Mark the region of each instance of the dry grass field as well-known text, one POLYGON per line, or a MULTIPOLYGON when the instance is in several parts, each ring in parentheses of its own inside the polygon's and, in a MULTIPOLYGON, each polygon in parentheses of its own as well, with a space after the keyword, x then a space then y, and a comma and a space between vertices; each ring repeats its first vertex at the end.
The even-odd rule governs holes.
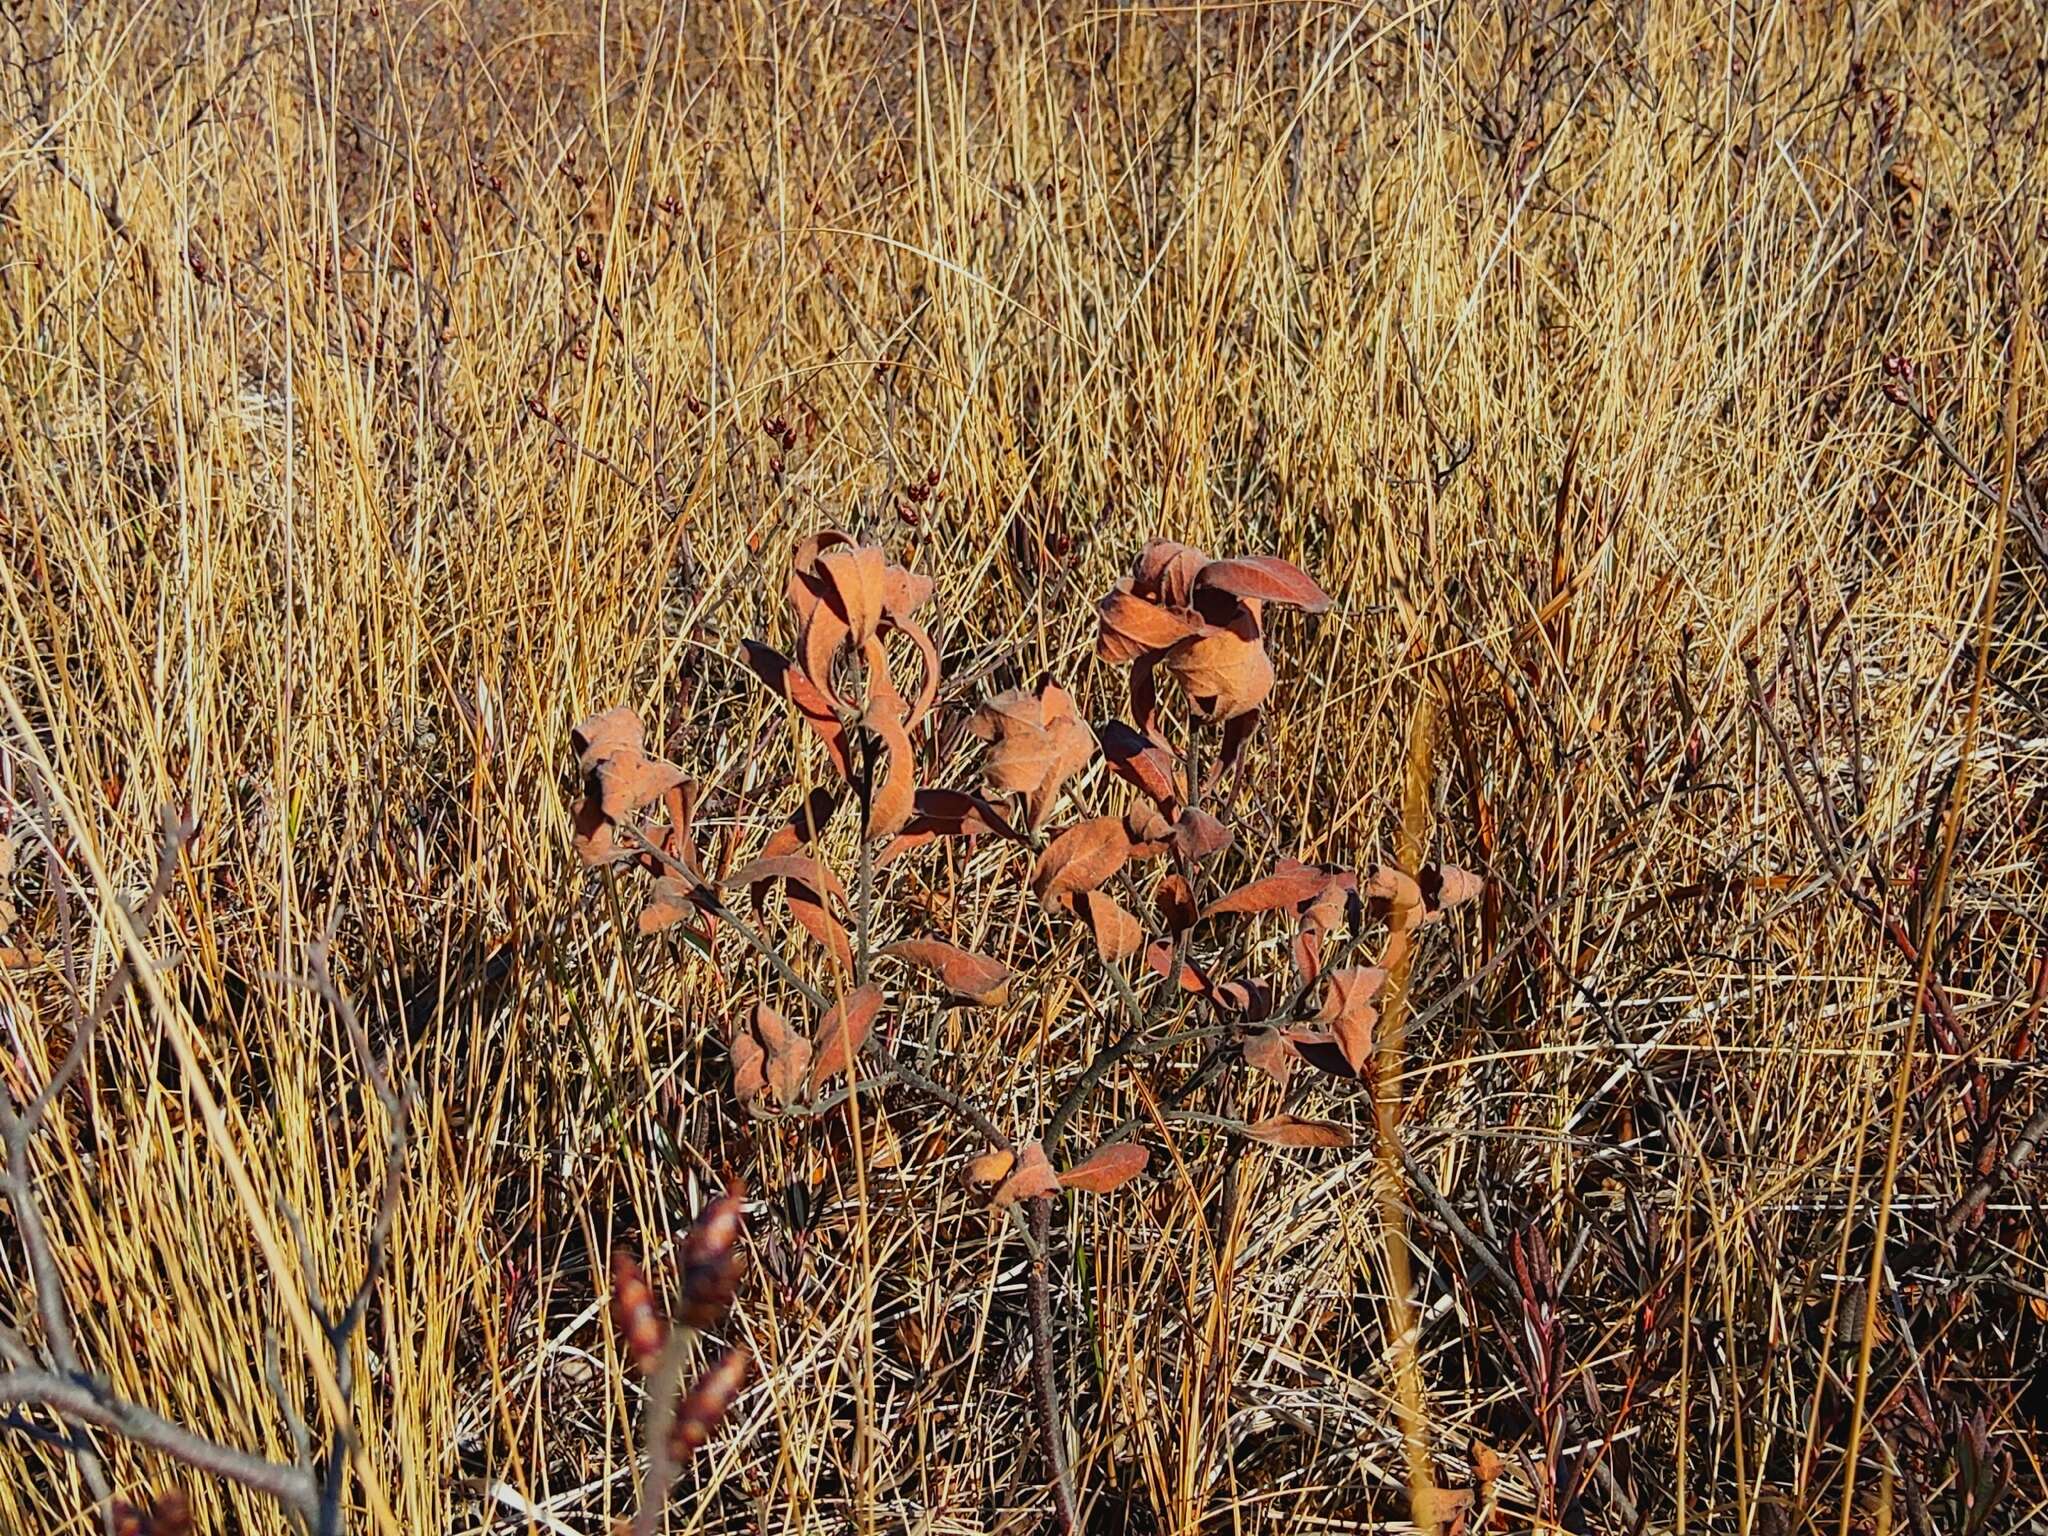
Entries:
MULTIPOLYGON (((7 0, 0 18, 0 1069, 14 1157, 0 1229, 0 1531, 286 1532, 278 1500, 148 1447, 133 1407, 319 1485, 335 1531, 608 1533, 633 1517, 647 1391, 610 1304, 617 1243, 673 1298, 681 1234, 731 1175, 748 1185, 746 1271, 713 1345, 745 1344, 754 1373, 643 1529, 932 1535, 1057 1529, 1064 1467, 1080 1530, 1171 1534, 1404 1530, 1991 1536, 2048 1522, 2048 1072, 2048 364, 2038 343, 2048 242, 2048 29, 2024 0, 1025 3, 7 0), (735 1102, 732 1036, 757 1003, 842 985, 824 952, 762 917, 794 981, 734 939, 638 931, 646 875, 577 858, 575 723, 622 704, 693 781, 703 857, 731 871, 831 768, 814 737, 747 669, 743 639, 797 646, 783 583, 804 536, 837 526, 926 577, 944 685, 910 745, 919 784, 974 787, 985 748, 965 727, 989 695, 1055 677, 1097 726, 1128 714, 1125 672, 1098 659, 1095 604, 1154 537, 1291 560, 1334 600, 1322 614, 1267 612, 1276 686, 1228 791, 1236 841, 1205 867, 1212 895, 1293 857, 1360 872, 1440 858, 1485 876, 1484 893, 1421 934, 1361 1079, 1298 1068, 1285 1092, 1239 1060, 1227 1002, 1099 959, 1085 925, 1024 890, 1032 849, 992 836, 876 864, 843 818, 820 846, 859 892, 861 942, 937 931, 1015 971, 999 1006, 947 1008, 892 968, 867 1089, 819 1113, 749 1114, 735 1102), (1182 1020, 1186 1039, 1100 1066, 1061 1163, 1114 1132, 1149 1149, 1135 1181, 992 1209, 973 1126, 910 1082, 909 1065, 1022 1141, 1124 1029, 1127 1005, 1182 1020), (1272 1146, 1243 1131, 1286 1107, 1347 1146, 1272 1146), (376 1252, 376 1278, 337 1358, 324 1334, 376 1252), (167 813, 190 821, 152 912, 167 813), (392 1136, 371 1051, 410 1105, 392 1136), (106 1014, 29 1121, 99 998, 106 1014)), ((1232 929, 1233 977, 1289 984, 1289 926, 1263 913, 1232 929)), ((1099 759, 1074 780, 1049 830, 1128 798, 1099 759)), ((1140 919, 1171 859, 1125 872, 1140 919)))

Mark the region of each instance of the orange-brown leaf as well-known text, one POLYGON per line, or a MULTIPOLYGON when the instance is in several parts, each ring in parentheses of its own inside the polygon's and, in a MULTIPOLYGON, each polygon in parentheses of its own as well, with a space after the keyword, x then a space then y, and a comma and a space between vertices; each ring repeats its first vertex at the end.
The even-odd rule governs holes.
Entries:
POLYGON ((1171 844, 1189 861, 1198 861, 1218 854, 1229 848, 1234 838, 1230 829, 1209 813, 1191 807, 1182 810, 1175 822, 1170 837, 1171 844))
POLYGON ((1102 816, 1078 824, 1057 836, 1039 856, 1032 878, 1033 892, 1043 904, 1070 908, 1075 893, 1096 888, 1113 875, 1129 857, 1131 845, 1120 817, 1102 816))
POLYGON ((644 748, 645 734, 644 725, 637 713, 628 707, 618 706, 585 718, 572 728, 571 743, 580 765, 587 770, 597 762, 622 750, 638 752, 644 748))
POLYGON ((829 867, 807 855, 789 854, 756 858, 728 877, 724 883, 730 889, 753 886, 771 881, 781 881, 804 886, 843 902, 847 898, 843 885, 829 867))
POLYGON ((1020 1148, 1015 1165, 993 1196, 993 1204, 998 1208, 1005 1208, 1020 1200, 1055 1194, 1060 1186, 1059 1178, 1039 1142, 1032 1139, 1020 1148))
POLYGON ((1453 865, 1431 865, 1424 868, 1418 876, 1418 883, 1426 906, 1432 915, 1457 907, 1477 897, 1484 889, 1484 878, 1472 872, 1453 865))
POLYGON ((859 645, 876 636, 889 593, 888 558, 880 546, 843 545, 824 551, 816 562, 827 588, 825 595, 844 624, 854 645, 859 645))
POLYGON ((887 766, 882 783, 874 789, 865 834, 872 838, 892 837, 909 822, 914 812, 915 776, 911 743, 903 724, 902 701, 888 683, 886 673, 871 674, 870 702, 865 721, 881 739, 887 756, 887 766))
POLYGON ((1161 809, 1172 805, 1177 797, 1172 756, 1164 746, 1120 721, 1111 721, 1097 732, 1105 759, 1111 771, 1148 797, 1161 809))
POLYGON ((1205 918, 1234 913, 1258 913, 1296 906, 1314 899, 1328 882, 1328 876, 1323 871, 1298 867, 1292 870, 1282 870, 1242 886, 1209 904, 1200 915, 1205 918))
POLYGON ((1198 921, 1192 892, 1186 880, 1178 874, 1169 874, 1161 880, 1155 892, 1155 898, 1161 918, 1170 934, 1177 936, 1198 921))
POLYGON ((1383 917, 1395 930, 1414 927, 1423 917, 1423 901, 1421 889, 1416 880, 1402 871, 1381 865, 1373 871, 1362 892, 1374 917, 1383 917))
POLYGON ((1196 633, 1200 626, 1198 619, 1173 612, 1134 593, 1129 578, 1121 580, 1097 604, 1098 629, 1097 656, 1111 665, 1125 665, 1149 653, 1161 651, 1196 633))
POLYGON ((1269 1027, 1253 1033, 1242 1042, 1242 1053, 1247 1064, 1266 1075, 1284 1091, 1289 1081, 1293 1066, 1298 1057, 1293 1044, 1278 1028, 1269 1027))
POLYGON ((1329 609, 1332 600, 1312 579, 1290 562, 1268 555, 1212 561, 1201 568, 1193 582, 1197 589, 1220 591, 1238 597, 1295 607, 1315 614, 1329 609))
POLYGON ((733 1070, 733 1090, 742 1106, 751 1108, 767 1090, 766 1053, 758 1039, 748 1030, 742 1028, 733 1038, 730 1048, 733 1070))
POLYGON ((1157 539, 1147 543, 1135 563, 1131 579, 1134 589, 1142 595, 1174 607, 1184 608, 1189 605, 1200 571, 1210 563, 1208 556, 1199 548, 1168 539, 1157 539))
POLYGON ((966 1167, 966 1176, 971 1182, 984 1185, 996 1184, 1007 1176, 1016 1162, 1015 1152, 999 1148, 982 1154, 970 1160, 966 1167))
POLYGON ((1077 898, 1078 907, 1093 934, 1100 956, 1107 961, 1121 961, 1137 951, 1145 943, 1145 934, 1136 919, 1108 894, 1098 889, 1081 892, 1077 898))
POLYGON ((1274 671, 1261 639, 1244 637, 1226 628, 1208 627, 1175 643, 1166 654, 1163 665, 1187 696, 1194 715, 1207 722, 1226 721, 1259 709, 1274 685, 1274 671))
POLYGON ((776 1097, 784 1105, 796 1103, 802 1098, 813 1055, 812 1043, 789 1026, 779 1011, 764 1002, 756 1005, 752 1022, 753 1030, 767 1054, 764 1078, 776 1097))
POLYGON ((845 729, 831 700, 781 653, 752 639, 743 642, 748 667, 773 691, 797 709, 822 741, 840 778, 850 781, 851 771, 845 729))
POLYGON ((1245 1134, 1255 1140, 1274 1146, 1305 1148, 1343 1148, 1352 1145, 1352 1136, 1347 1128, 1332 1123, 1306 1119, 1289 1114, 1278 1114, 1248 1125, 1245 1134))
POLYGON ((1061 1186, 1093 1193, 1107 1193, 1143 1173, 1149 1164, 1149 1152, 1141 1144, 1134 1142, 1116 1142, 1101 1146, 1081 1162, 1061 1173, 1057 1179, 1061 1186))
POLYGON ((882 1006, 882 992, 869 983, 848 994, 826 1014, 818 1029, 809 1080, 810 1092, 813 1098, 824 1085, 852 1066, 882 1006))
POLYGON ((936 939, 903 940, 882 951, 935 975, 950 994, 987 1006, 997 1006, 1007 1000, 1011 977, 1010 969, 992 957, 936 939))

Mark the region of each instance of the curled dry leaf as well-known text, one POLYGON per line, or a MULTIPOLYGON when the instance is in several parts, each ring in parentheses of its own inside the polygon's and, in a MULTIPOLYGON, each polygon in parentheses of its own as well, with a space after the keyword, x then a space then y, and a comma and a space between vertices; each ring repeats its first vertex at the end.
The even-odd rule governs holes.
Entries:
POLYGON ((904 725, 903 702, 883 673, 871 676, 870 701, 864 721, 883 742, 888 764, 882 783, 875 788, 869 806, 865 835, 871 838, 891 838, 912 820, 915 806, 915 776, 911 743, 904 725))
POLYGON ((1274 1146, 1309 1148, 1344 1148, 1353 1144, 1348 1128, 1328 1122, 1306 1119, 1289 1114, 1280 1114, 1265 1118, 1246 1127, 1245 1134, 1252 1139, 1274 1146))
POLYGON ((936 976, 949 994, 985 1006, 998 1006, 1008 999, 1011 971, 995 958, 936 939, 905 940, 886 947, 884 953, 901 959, 936 976))
POLYGON ((1325 612, 1332 602, 1318 585, 1291 562, 1271 556, 1251 556, 1209 562, 1196 573, 1192 584, 1197 591, 1219 591, 1237 598, 1295 607, 1311 613, 1325 612))
POLYGON ((1449 910, 1476 898, 1484 889, 1484 878, 1476 874, 1453 865, 1428 865, 1416 876, 1427 913, 1425 920, 1432 920, 1449 910))
POLYGON ((770 690, 788 701, 809 724, 825 746, 837 773, 846 781, 852 777, 845 727, 833 702, 781 653, 752 639, 742 642, 748 666, 770 690))
POLYGON ((1176 975, 1175 964, 1175 946, 1166 940, 1157 940, 1148 945, 1145 952, 1145 960, 1148 968, 1163 978, 1174 979, 1180 990, 1213 998, 1218 990, 1213 979, 1203 968, 1191 961, 1181 961, 1176 975))
POLYGON ((1075 893, 1096 888, 1111 877, 1130 856, 1131 843, 1120 817, 1102 816, 1080 823, 1057 836, 1040 855, 1033 872, 1032 887, 1037 900, 1046 905, 1070 909, 1075 893))
POLYGON ((1086 767, 1094 755, 1095 740, 1066 690, 1046 679, 1034 691, 1012 690, 990 699, 968 722, 968 729, 992 745, 984 767, 985 782, 994 791, 1019 795, 1026 804, 1026 824, 1034 830, 1043 826, 1066 782, 1086 767))
POLYGON ((814 1057, 809 1075, 809 1092, 814 1098, 822 1087, 852 1066, 879 1013, 883 1000, 880 989, 868 983, 848 994, 826 1014, 817 1031, 814 1057))
POLYGON ((1057 1179, 1062 1187, 1094 1193, 1106 1193, 1143 1174, 1149 1163, 1149 1151, 1137 1142, 1117 1142, 1101 1146, 1078 1164, 1062 1172, 1057 1179))
MULTIPOLYGON (((674 877, 665 876, 655 881, 651 888, 649 901, 637 916, 637 927, 642 934, 658 933, 686 920, 698 911, 693 900, 693 887, 688 883, 674 877)), ((692 930, 701 939, 709 939, 704 930, 693 926, 692 930)))
MULTIPOLYGON (((931 582, 892 563, 881 547, 861 545, 839 530, 824 530, 801 541, 794 552, 785 593, 797 620, 801 674, 827 704, 851 708, 835 692, 833 672, 838 657, 847 650, 864 652, 868 664, 871 699, 876 681, 887 676, 887 661, 879 643, 889 633, 901 633, 916 645, 925 671, 914 702, 902 713, 903 730, 913 731, 929 707, 937 688, 938 657, 928 632, 911 616, 931 595, 931 582)), ((843 777, 851 777, 841 752, 835 756, 843 777)))
POLYGON ((680 768, 644 754, 645 728, 639 716, 629 708, 619 707, 587 717, 572 729, 571 741, 583 779, 584 795, 574 812, 573 843, 583 864, 592 867, 636 856, 637 849, 619 844, 615 832, 620 821, 651 805, 685 782, 680 768))
POLYGON ((940 837, 973 837, 986 834, 1022 841, 1021 836, 996 807, 982 798, 955 790, 928 788, 915 791, 912 816, 899 835, 877 856, 877 865, 887 864, 911 849, 940 837))
POLYGON ((1386 983, 1387 973, 1382 967, 1340 969, 1328 973, 1324 980, 1323 1000, 1315 1021, 1327 1027, 1353 1072, 1361 1072, 1373 1049, 1373 1031, 1379 1016, 1373 1001, 1386 983))
POLYGON ((1389 866, 1380 866, 1373 871, 1362 891, 1370 915, 1383 919, 1395 930, 1404 930, 1416 926, 1423 917, 1423 902, 1421 888, 1413 877, 1389 866))
POLYGON ((1258 710, 1270 693, 1275 680, 1272 664, 1259 637, 1247 638, 1225 628, 1211 627, 1178 642, 1166 654, 1163 666, 1183 690, 1197 719, 1213 722, 1226 721, 1258 710))
POLYGON ((764 1002, 756 1005, 752 1020, 752 1029, 766 1055, 764 1071, 767 1085, 778 1101, 785 1105, 794 1104, 801 1099, 812 1062, 812 1043, 792 1027, 778 1010, 764 1002))
POLYGON ((1199 631, 1201 621, 1193 614, 1173 611, 1137 594, 1129 577, 1122 579, 1097 604, 1098 629, 1097 658, 1113 665, 1127 665, 1146 655, 1161 652, 1199 631))
POLYGON ((728 877, 724 883, 730 890, 745 887, 751 891, 775 881, 804 886, 815 892, 821 892, 841 902, 847 899, 845 888, 833 871, 811 856, 798 854, 763 856, 752 861, 728 877))
POLYGON ((766 1054, 757 1037, 749 1030, 743 1028, 735 1034, 730 1046, 733 1069, 733 1093, 743 1108, 754 1109, 768 1091, 766 1071, 766 1054))
POLYGON ((1242 1044, 1242 1053, 1247 1065, 1269 1077, 1283 1091, 1289 1083, 1294 1063, 1299 1059, 1292 1041, 1277 1027, 1267 1027, 1246 1037, 1242 1044))
POLYGON ((1134 565, 1131 579, 1135 590, 1148 599, 1163 603, 1171 608, 1186 608, 1191 604, 1201 569, 1211 563, 1209 557, 1197 547, 1167 539, 1157 539, 1148 542, 1141 551, 1134 565))
POLYGON ((994 1206, 1005 1209, 1020 1200, 1050 1195, 1058 1191, 1061 1182, 1038 1140, 1023 1143, 1013 1168, 992 1197, 994 1206))
POLYGON ((1100 890, 1090 890, 1078 893, 1077 908, 1092 932, 1100 957, 1109 961, 1121 961, 1135 953, 1145 943, 1145 935, 1137 920, 1106 893, 1100 890))

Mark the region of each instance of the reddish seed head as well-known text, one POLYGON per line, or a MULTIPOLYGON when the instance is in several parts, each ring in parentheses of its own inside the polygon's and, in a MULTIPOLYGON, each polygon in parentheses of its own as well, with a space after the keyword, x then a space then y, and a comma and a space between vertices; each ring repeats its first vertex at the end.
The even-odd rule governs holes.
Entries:
POLYGON ((703 1329, 715 1326, 730 1306, 742 1266, 742 1257, 737 1246, 743 1223, 744 1188, 736 1181, 702 1211, 682 1244, 683 1296, 677 1318, 687 1326, 703 1329))
POLYGON ((700 1377, 678 1405, 671 1441, 671 1454, 679 1461, 685 1460, 705 1444, 745 1383, 751 1367, 750 1355, 743 1346, 729 1351, 700 1377))
POLYGON ((614 1249, 611 1265, 615 1322, 637 1367, 643 1374, 652 1373, 666 1344, 667 1326, 655 1304, 654 1297, 634 1256, 622 1246, 614 1249))

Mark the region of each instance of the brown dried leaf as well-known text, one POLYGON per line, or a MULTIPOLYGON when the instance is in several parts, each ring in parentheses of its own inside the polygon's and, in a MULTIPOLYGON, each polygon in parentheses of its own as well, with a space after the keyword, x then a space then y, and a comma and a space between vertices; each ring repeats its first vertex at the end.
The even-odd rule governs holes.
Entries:
POLYGON ((1416 880, 1403 872, 1388 866, 1380 866, 1373 871, 1362 890, 1370 915, 1383 919, 1396 930, 1414 927, 1423 917, 1422 891, 1416 880))
POLYGON ((1227 721, 1260 709, 1274 685, 1274 670, 1261 640, 1241 636, 1225 628, 1207 627, 1171 646, 1162 665, 1184 691, 1196 718, 1210 722, 1227 721))
POLYGON ((1111 771, 1148 797, 1162 810, 1172 807, 1177 799, 1173 758, 1164 746, 1120 721, 1112 721, 1100 728, 1097 733, 1105 759, 1111 771))
POLYGON ((969 729, 993 744, 984 767, 985 782, 994 790, 1026 796, 1030 827, 1042 826, 1064 785, 1091 761, 1096 744, 1067 691, 1048 680, 1040 683, 1035 691, 1013 690, 992 698, 968 721, 969 729))
POLYGON ((1178 874, 1169 874, 1161 880, 1155 892, 1155 899, 1162 920, 1168 932, 1176 937, 1193 925, 1198 919, 1192 892, 1186 880, 1178 874))
POLYGON ((764 1002, 756 1005, 751 1026, 767 1055, 765 1078, 778 1101, 786 1105, 800 1102, 813 1057, 812 1043, 789 1026, 781 1012, 764 1002))
POLYGON ((935 975, 950 994, 986 1006, 998 1006, 1007 1000, 1011 978, 1010 970, 995 958, 936 939, 900 941, 882 951, 935 975))
POLYGON ((928 788, 915 791, 912 817, 901 833, 877 857, 877 866, 885 865, 909 850, 940 837, 994 835, 1021 841, 1022 837, 997 808, 984 799, 960 791, 928 788))
POLYGON ((1149 1151, 1137 1142, 1109 1143, 1097 1149, 1081 1162, 1057 1176, 1060 1186, 1099 1194, 1109 1192, 1143 1173, 1149 1164, 1149 1151))
POLYGON ((1204 919, 1230 913, 1258 913, 1296 906, 1314 900, 1328 883, 1329 878, 1324 872, 1301 866, 1290 869, 1280 869, 1268 876, 1248 883, 1209 904, 1201 914, 1204 919))
MULTIPOLYGON (((882 547, 869 545, 843 545, 821 552, 816 565, 826 587, 823 595, 843 622, 853 644, 862 645, 877 635, 889 593, 888 558, 882 547)), ((814 672, 814 680, 824 683, 814 672)))
POLYGON ((996 1184, 1007 1176, 1016 1162, 1016 1154, 1008 1149, 995 1149, 980 1155, 969 1161, 966 1167, 966 1176, 971 1182, 984 1185, 996 1184))
POLYGON ((733 1067, 733 1087, 735 1095, 743 1107, 752 1108, 767 1090, 766 1054, 760 1043, 749 1030, 741 1029, 732 1040, 730 1050, 733 1067))
POLYGON ((1197 862, 1223 852, 1231 846, 1233 839, 1232 831, 1212 815, 1195 808, 1187 808, 1181 812, 1174 825, 1170 840, 1175 849, 1188 861, 1197 862))
POLYGON ((1096 888, 1113 875, 1128 858, 1132 847, 1120 817, 1102 816, 1077 824, 1056 837, 1039 856, 1032 878, 1032 888, 1040 903, 1070 909, 1074 893, 1096 888))
POLYGON ((1325 612, 1331 605, 1331 598, 1293 563, 1271 556, 1254 556, 1213 561, 1203 566, 1194 578, 1195 589, 1218 591, 1240 598, 1291 606, 1313 613, 1325 612))
POLYGON ((1215 983, 1208 973, 1193 962, 1182 961, 1176 978, 1174 968, 1175 946, 1166 940, 1157 940, 1146 947, 1145 958, 1147 967, 1163 978, 1175 979, 1180 989, 1186 992, 1214 997, 1216 990, 1215 983))
POLYGON ((1208 556, 1199 548, 1168 539, 1147 542, 1135 563, 1131 579, 1135 590, 1145 597, 1184 609, 1190 604, 1200 571, 1210 563, 1208 556))
POLYGON ((1079 909, 1092 932, 1101 958, 1114 962, 1126 959, 1145 943, 1145 934, 1136 919, 1102 890, 1087 890, 1078 895, 1079 909))
POLYGON ((769 688, 796 708, 823 742, 838 774, 843 780, 852 781, 845 729, 831 700, 780 652, 750 639, 742 642, 748 666, 769 688))
POLYGON ((1112 665, 1126 665, 1145 655, 1162 651, 1197 633, 1201 622, 1192 616, 1174 612, 1133 592, 1131 580, 1125 577, 1098 602, 1097 658, 1112 665))
POLYGON ((1298 1056, 1292 1041, 1278 1028, 1268 1027, 1249 1035, 1242 1043, 1243 1058, 1248 1065, 1266 1075, 1283 1091, 1289 1082, 1293 1066, 1298 1056))
POLYGON ((1274 1146, 1305 1148, 1343 1148, 1352 1145, 1352 1134, 1344 1127, 1328 1122, 1309 1120, 1289 1114, 1278 1114, 1248 1125, 1244 1133, 1252 1139, 1274 1146))
POLYGON ((649 902, 638 915, 637 924, 639 932, 649 935, 663 931, 692 916, 697 910, 691 899, 691 887, 683 881, 670 877, 662 877, 652 885, 649 902))
POLYGON ((1383 989, 1389 975, 1383 967, 1345 968, 1329 972, 1324 980, 1323 1000, 1317 1015, 1317 1022, 1329 1024, 1346 1013, 1370 1007, 1383 989))
POLYGON ((726 878, 723 883, 728 889, 747 888, 778 880, 807 887, 815 892, 822 892, 841 902, 848 898, 844 886, 830 868, 809 855, 789 854, 757 858, 726 878))
POLYGON ((852 1066, 880 1011, 883 999, 880 989, 868 983, 848 994, 826 1014, 817 1031, 814 1057, 809 1078, 809 1092, 814 1098, 824 1085, 852 1066))
POLYGON ((1472 872, 1453 865, 1427 865, 1420 871, 1417 880, 1429 917, 1433 918, 1475 898, 1484 890, 1484 878, 1472 872))
POLYGON ((640 752, 644 749, 645 729, 640 717, 629 707, 620 706, 586 717, 571 729, 571 744, 581 766, 587 771, 600 761, 622 751, 640 752))
POLYGON ((886 752, 888 765, 882 783, 873 791, 865 835, 871 838, 892 837, 913 818, 915 797, 915 777, 911 743, 903 722, 903 703, 884 671, 870 670, 870 703, 865 715, 867 725, 880 737, 886 752))
POLYGON ((1023 1144, 1019 1151, 1015 1166, 993 1195, 993 1204, 998 1208, 1006 1208, 1019 1200, 1055 1194, 1060 1186, 1059 1178, 1049 1161, 1039 1141, 1033 1140, 1023 1144))

